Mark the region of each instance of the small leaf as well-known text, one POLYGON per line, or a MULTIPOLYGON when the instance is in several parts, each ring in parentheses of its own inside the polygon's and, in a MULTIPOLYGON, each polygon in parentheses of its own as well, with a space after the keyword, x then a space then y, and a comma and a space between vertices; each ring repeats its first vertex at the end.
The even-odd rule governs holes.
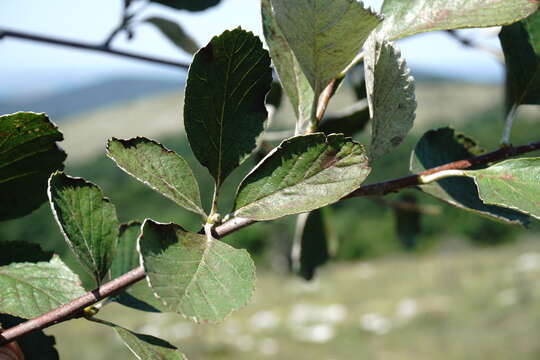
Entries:
POLYGON ((283 90, 280 83, 276 81, 272 81, 271 88, 266 97, 266 104, 269 105, 273 106, 274 108, 279 109, 282 103, 283 90))
POLYGON ((62 305, 85 293, 84 289, 80 285, 80 279, 55 255, 49 262, 29 263, 13 263, 9 265, 0 267, 0 286, 2 293, 0 300, 0 313, 3 313, 28 319, 36 317, 62 305))
POLYGON ((52 211, 67 243, 80 263, 91 273, 98 284, 106 276, 113 258, 116 246, 119 226, 114 205, 104 197, 99 187, 80 178, 73 178, 57 172, 50 177, 49 184, 49 197, 52 211))
POLYGON ((39 244, 20 241, 0 241, 0 266, 8 265, 12 263, 27 262, 33 262, 48 261, 52 258, 53 254, 52 252, 46 252, 42 250, 39 244))
POLYGON ((198 184, 187 162, 179 155, 173 151, 167 149, 157 142, 140 137, 127 140, 111 139, 107 147, 107 155, 123 170, 151 188, 172 200, 179 205, 190 211, 206 216, 201 203, 198 184))
POLYGON ((372 161, 386 154, 399 146, 414 124, 416 105, 414 80, 405 62, 396 46, 386 41, 379 41, 376 36, 372 36, 366 45, 365 60, 365 74, 367 94, 370 112, 372 119, 372 138, 369 155, 372 161))
POLYGON ((179 10, 198 11, 202 11, 214 6, 218 4, 221 0, 149 0, 152 2, 157 3, 179 10))
POLYGON ((381 11, 385 17, 381 30, 387 39, 395 39, 413 35, 419 33, 431 31, 465 28, 490 27, 510 24, 526 17, 538 9, 538 2, 529 0, 457 0, 453 1, 443 0, 385 0, 381 11))
MULTIPOLYGON (((137 251, 137 242, 141 228, 142 223, 134 221, 120 226, 117 250, 116 255, 111 266, 111 278, 116 278, 140 266, 139 254, 137 251)), ((125 306, 143 311, 156 312, 162 312, 166 311, 160 300, 158 300, 149 286, 147 281, 139 281, 120 294, 114 296, 113 300, 125 306)))
POLYGON ((497 205, 513 209, 529 214, 540 220, 540 158, 520 158, 505 161, 481 170, 465 171, 466 175, 473 178, 478 188, 480 197, 485 204, 497 205))
POLYGON ((25 112, 19 112, 14 114, 0 116, 0 205, 0 221, 16 218, 26 215, 39 207, 46 199, 47 179, 52 172, 63 169, 66 155, 58 146, 56 142, 63 141, 63 136, 54 124, 50 122, 46 114, 40 114, 25 112))
POLYGON ((162 33, 165 36, 175 45, 179 48, 191 54, 195 54, 198 51, 199 47, 195 41, 189 34, 185 32, 181 26, 174 22, 170 20, 164 18, 158 17, 151 17, 143 20, 143 22, 149 23, 157 27, 162 33))
POLYGON ((261 221, 274 219, 287 215, 310 211, 334 203, 357 188, 369 174, 370 170, 363 146, 342 135, 334 134, 327 137, 321 133, 295 137, 284 141, 261 161, 245 178, 239 188, 235 202, 235 216, 261 221))
MULTIPOLYGON (((470 158, 480 154, 484 151, 471 139, 462 134, 457 133, 451 128, 436 129, 428 132, 419 140, 411 157, 411 171, 415 173, 451 162, 470 158)), ((421 190, 437 198, 454 206, 497 220, 526 226, 529 222, 528 217, 518 212, 498 206, 486 205, 480 200, 477 189, 472 179, 464 177, 453 177, 440 180, 436 183, 420 186, 421 190)))
POLYGON ((365 71, 363 63, 359 63, 351 68, 347 73, 347 80, 357 100, 362 100, 367 98, 367 92, 365 80, 365 71))
POLYGON ((184 122, 190 145, 199 162, 206 167, 214 178, 218 188, 226 177, 246 159, 256 147, 256 140, 263 130, 267 114, 265 103, 265 95, 270 89, 272 77, 268 52, 262 48, 262 44, 258 38, 251 33, 236 28, 212 39, 210 43, 196 54, 190 68, 185 93, 184 122))
POLYGON ((168 310, 179 313, 196 322, 220 322, 233 311, 245 306, 254 293, 255 271, 253 262, 246 250, 238 250, 218 240, 208 240, 205 236, 187 232, 177 225, 171 224, 160 224, 147 219, 143 225, 143 233, 139 241, 139 249, 146 274, 151 287, 168 310))
POLYGON ((331 114, 324 117, 317 130, 328 135, 334 133, 341 133, 347 136, 352 136, 364 130, 370 119, 369 109, 366 101, 359 102, 348 108, 338 113, 331 114))

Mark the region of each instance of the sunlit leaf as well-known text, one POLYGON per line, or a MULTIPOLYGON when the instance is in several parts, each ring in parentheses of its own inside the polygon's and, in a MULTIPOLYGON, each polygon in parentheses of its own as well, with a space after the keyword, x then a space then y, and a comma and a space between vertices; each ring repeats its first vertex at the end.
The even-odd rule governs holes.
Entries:
POLYGON ((150 17, 142 21, 148 23, 149 23, 157 27, 162 33, 165 36, 175 45, 179 48, 193 55, 199 48, 198 44, 195 41, 189 34, 185 32, 181 26, 173 21, 164 18, 158 17, 150 17))

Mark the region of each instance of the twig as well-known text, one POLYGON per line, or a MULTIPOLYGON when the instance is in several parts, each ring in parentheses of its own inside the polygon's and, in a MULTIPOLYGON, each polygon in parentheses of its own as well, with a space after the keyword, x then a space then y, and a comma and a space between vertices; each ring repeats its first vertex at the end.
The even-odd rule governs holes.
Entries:
MULTIPOLYGON (((87 293, 71 302, 40 316, 22 323, 6 330, 0 334, 0 346, 13 341, 24 335, 79 316, 85 308, 94 304, 117 292, 122 290, 145 278, 144 268, 138 267, 115 279, 102 285, 95 290, 87 293)), ((540 140, 529 144, 515 147, 510 146, 472 158, 453 162, 412 175, 380 183, 362 186, 356 191, 342 199, 361 196, 383 195, 409 187, 420 185, 420 176, 426 175, 445 170, 458 169, 463 169, 478 165, 482 165, 535 151, 540 149, 540 140)), ((241 218, 232 218, 214 229, 214 237, 220 238, 256 222, 252 220, 241 218)))
POLYGON ((454 30, 446 30, 447 35, 448 34, 462 45, 465 47, 468 47, 482 51, 496 58, 499 63, 504 64, 504 58, 503 54, 496 50, 478 43, 472 40, 473 39, 466 38, 460 35, 454 30))

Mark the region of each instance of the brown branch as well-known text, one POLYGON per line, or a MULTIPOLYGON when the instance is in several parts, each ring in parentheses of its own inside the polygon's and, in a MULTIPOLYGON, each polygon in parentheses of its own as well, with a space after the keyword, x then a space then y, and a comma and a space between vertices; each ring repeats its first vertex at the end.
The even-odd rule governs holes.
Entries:
MULTIPOLYGON (((0 334, 0 346, 13 341, 25 334, 80 316, 84 309, 145 278, 144 270, 141 266, 123 275, 78 298, 47 313, 6 330, 0 334)), ((420 185, 419 176, 431 174, 444 170, 469 168, 473 166, 482 165, 535 151, 540 149, 540 141, 516 147, 510 146, 472 158, 453 162, 415 174, 390 181, 361 186, 358 190, 342 199, 361 196, 383 195, 409 187, 420 185)), ((252 220, 241 218, 232 218, 214 229, 214 234, 218 239, 256 222, 252 220)))

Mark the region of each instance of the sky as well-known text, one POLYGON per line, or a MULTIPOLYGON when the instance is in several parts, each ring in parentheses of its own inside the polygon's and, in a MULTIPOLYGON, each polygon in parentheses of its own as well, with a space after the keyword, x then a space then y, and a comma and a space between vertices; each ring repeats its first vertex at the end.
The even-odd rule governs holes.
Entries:
MULTIPOLYGON (((98 53, 8 38, 0 40, 0 97, 15 98, 19 96, 37 96, 118 76, 132 76, 160 79, 182 79, 182 72, 176 69, 98 53)), ((114 0, 75 1, 71 0, 27 0, 7 1, 0 1, 0 28, 99 44, 119 22, 123 0, 114 0)), ((501 65, 489 55, 465 48, 443 33, 430 33, 416 36, 399 42, 402 53, 413 71, 429 71, 435 74, 474 81, 493 82, 501 81, 503 74, 501 65)), ((259 0, 222 0, 219 5, 204 12, 196 13, 170 10, 160 5, 145 6, 142 18, 153 16, 161 16, 178 22, 203 46, 216 34, 240 26, 261 36, 259 0)), ((111 45, 116 49, 135 52, 173 60, 189 62, 191 57, 176 48, 160 35, 151 25, 141 24, 136 29, 135 38, 129 42, 124 35, 119 37, 111 45)), ((383 0, 363 1, 378 10, 383 0)), ((464 36, 478 36, 478 30, 466 30, 464 36)), ((493 47, 498 46, 496 37, 487 41, 493 47)))

